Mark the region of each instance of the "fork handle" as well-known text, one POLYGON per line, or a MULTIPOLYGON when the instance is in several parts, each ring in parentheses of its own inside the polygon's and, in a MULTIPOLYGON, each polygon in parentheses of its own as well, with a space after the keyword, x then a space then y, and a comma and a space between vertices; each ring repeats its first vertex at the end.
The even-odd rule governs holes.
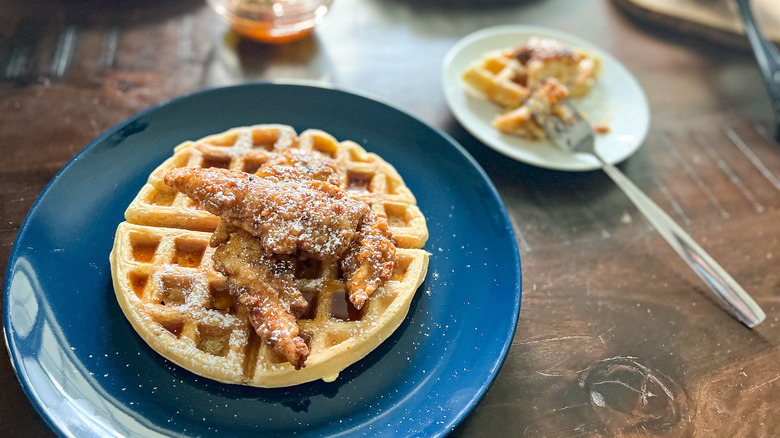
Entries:
POLYGON ((619 170, 596 155, 597 159, 601 162, 602 168, 633 202, 638 209, 657 230, 680 256, 707 285, 714 295, 725 307, 731 314, 748 327, 752 328, 761 323, 765 318, 765 313, 745 290, 703 249, 667 214, 648 197, 619 170))

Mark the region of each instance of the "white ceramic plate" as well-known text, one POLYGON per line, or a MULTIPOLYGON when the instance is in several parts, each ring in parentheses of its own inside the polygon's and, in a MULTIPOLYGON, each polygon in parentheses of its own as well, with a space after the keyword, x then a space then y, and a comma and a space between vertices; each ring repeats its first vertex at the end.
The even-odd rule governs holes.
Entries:
POLYGON ((642 145, 648 130, 650 118, 647 100, 641 87, 633 76, 620 62, 598 47, 582 39, 559 31, 541 27, 525 26, 501 26, 478 31, 462 39, 451 48, 443 62, 443 89, 447 102, 458 121, 473 135, 490 147, 514 159, 544 168, 569 171, 586 171, 600 168, 596 161, 587 156, 573 154, 560 150, 547 141, 531 141, 501 133, 491 125, 492 119, 501 111, 501 107, 477 95, 462 79, 462 74, 470 63, 492 50, 519 46, 532 36, 541 36, 555 38, 573 47, 585 50, 600 58, 602 62, 602 71, 594 87, 585 98, 571 100, 572 104, 594 124, 605 124, 611 129, 610 133, 597 135, 596 146, 600 154, 609 162, 616 163, 626 159, 642 145))

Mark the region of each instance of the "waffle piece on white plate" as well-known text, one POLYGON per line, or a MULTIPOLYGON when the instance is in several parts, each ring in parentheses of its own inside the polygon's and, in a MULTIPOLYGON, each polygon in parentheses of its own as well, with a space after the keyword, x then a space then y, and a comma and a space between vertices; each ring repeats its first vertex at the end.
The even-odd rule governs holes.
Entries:
POLYGON ((595 83, 600 71, 600 59, 582 50, 570 47, 555 39, 538 37, 532 37, 525 44, 514 51, 513 57, 523 64, 526 70, 526 87, 535 88, 547 79, 553 78, 566 87, 570 97, 577 98, 587 95, 595 83))
POLYGON ((555 79, 548 79, 536 85, 531 95, 521 107, 497 116, 493 121, 493 125, 502 132, 534 140, 546 138, 545 132, 535 119, 539 114, 566 120, 572 117, 569 108, 564 103, 568 95, 568 90, 555 79))
POLYGON ((547 107, 540 110, 549 110, 551 115, 557 116, 556 112, 566 113, 566 106, 558 104, 569 98, 581 98, 588 94, 595 84, 600 72, 600 61, 597 57, 579 49, 570 47, 555 39, 533 36, 518 48, 507 48, 488 52, 470 64, 463 74, 463 79, 467 86, 485 98, 504 107, 491 122, 501 132, 531 140, 537 140, 547 138, 544 132, 534 120, 528 106, 530 101, 538 107, 541 103, 547 107))

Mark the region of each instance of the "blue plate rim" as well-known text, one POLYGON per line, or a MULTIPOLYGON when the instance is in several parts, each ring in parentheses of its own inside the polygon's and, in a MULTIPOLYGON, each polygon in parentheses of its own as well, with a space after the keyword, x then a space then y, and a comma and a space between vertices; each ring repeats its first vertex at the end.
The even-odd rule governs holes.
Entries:
MULTIPOLYGON (((493 383, 504 363, 516 332, 521 307, 522 285, 521 261, 514 228, 501 196, 486 172, 467 150, 444 131, 427 123, 409 112, 379 97, 363 91, 359 91, 325 82, 306 80, 275 80, 271 81, 253 81, 240 84, 204 89, 173 98, 152 106, 121 121, 90 142, 61 168, 47 184, 38 196, 25 217, 14 241, 6 270, 6 275, 3 288, 3 304, 8 303, 12 268, 16 266, 19 253, 19 244, 24 238, 28 230, 28 226, 40 203, 51 187, 68 168, 88 151, 107 138, 131 123, 145 116, 182 100, 209 93, 218 93, 237 88, 271 85, 277 85, 326 89, 339 93, 349 94, 374 101, 421 123, 443 138, 474 167, 495 199, 500 213, 511 241, 517 291, 513 305, 512 317, 514 321, 502 345, 501 353, 489 371, 488 377, 472 397, 459 412, 447 421, 441 423, 442 427, 436 437, 444 436, 455 429, 477 406, 493 383)), ((22 374, 18 365, 18 351, 8 334, 11 328, 7 305, 3 305, 3 338, 13 370, 28 400, 33 406, 35 410, 53 432, 60 436, 70 436, 64 431, 57 428, 51 417, 44 411, 39 397, 35 395, 32 384, 22 374)))

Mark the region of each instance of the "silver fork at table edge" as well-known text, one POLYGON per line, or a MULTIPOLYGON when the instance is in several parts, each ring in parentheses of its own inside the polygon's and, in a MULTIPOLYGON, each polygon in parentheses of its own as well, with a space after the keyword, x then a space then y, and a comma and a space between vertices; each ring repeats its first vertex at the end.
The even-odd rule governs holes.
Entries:
POLYGON ((678 254, 704 282, 719 302, 724 306, 727 311, 748 327, 753 328, 762 322, 766 316, 763 310, 743 288, 663 210, 659 207, 635 185, 617 168, 602 158, 595 149, 595 137, 592 126, 573 108, 564 102, 573 115, 564 122, 559 118, 533 112, 534 119, 543 129, 551 141, 560 148, 568 151, 589 154, 598 160, 602 169, 623 191, 639 210, 678 254))

